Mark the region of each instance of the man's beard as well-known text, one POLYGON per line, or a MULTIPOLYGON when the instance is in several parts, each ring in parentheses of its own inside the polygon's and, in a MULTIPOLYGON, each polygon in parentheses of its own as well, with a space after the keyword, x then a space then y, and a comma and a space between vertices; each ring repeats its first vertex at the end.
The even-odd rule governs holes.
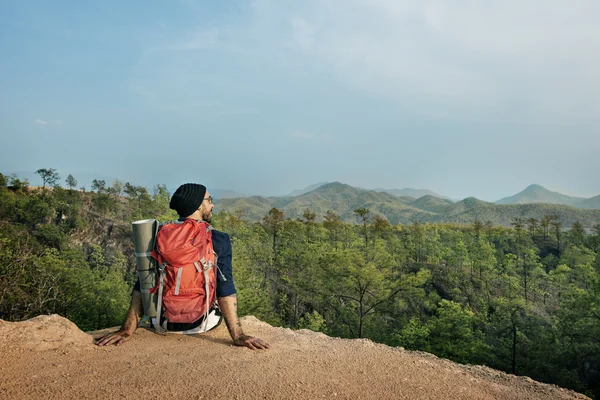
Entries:
POLYGON ((207 211, 202 210, 202 220, 206 222, 210 223, 212 218, 212 213, 211 211, 205 212, 207 211))

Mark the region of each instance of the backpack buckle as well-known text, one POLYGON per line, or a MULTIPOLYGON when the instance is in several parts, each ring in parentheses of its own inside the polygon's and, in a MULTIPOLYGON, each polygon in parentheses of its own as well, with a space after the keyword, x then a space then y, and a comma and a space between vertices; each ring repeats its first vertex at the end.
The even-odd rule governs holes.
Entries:
POLYGON ((158 270, 159 272, 163 272, 168 264, 166 261, 164 262, 158 266, 158 270))
POLYGON ((213 264, 210 260, 207 262, 204 257, 200 260, 201 265, 202 263, 202 268, 204 271, 208 271, 211 267, 212 269, 213 264))

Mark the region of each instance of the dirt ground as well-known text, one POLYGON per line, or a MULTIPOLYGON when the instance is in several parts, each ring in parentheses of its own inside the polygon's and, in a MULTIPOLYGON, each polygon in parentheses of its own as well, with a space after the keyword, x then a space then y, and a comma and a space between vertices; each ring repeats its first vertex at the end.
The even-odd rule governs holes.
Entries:
POLYGON ((587 399, 582 394, 479 366, 464 366, 424 353, 407 351, 373 343, 368 340, 350 340, 333 338, 306 330, 295 331, 273 327, 252 317, 242 318, 245 332, 266 340, 272 345, 270 350, 256 351, 232 346, 226 328, 222 325, 214 331, 201 335, 158 335, 147 329, 139 328, 131 340, 119 347, 97 347, 92 342, 92 336, 81 331, 67 319, 52 314, 17 323, 0 321, 0 399, 258 399, 545 399, 587 399))

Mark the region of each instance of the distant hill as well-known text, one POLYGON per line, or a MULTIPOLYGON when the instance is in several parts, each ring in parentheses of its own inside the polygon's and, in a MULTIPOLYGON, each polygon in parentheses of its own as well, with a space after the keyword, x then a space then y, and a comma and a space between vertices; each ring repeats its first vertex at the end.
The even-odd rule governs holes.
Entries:
POLYGON ((585 200, 584 198, 568 196, 560 193, 551 191, 537 184, 532 184, 522 191, 512 196, 503 198, 495 202, 495 204, 518 204, 541 203, 554 204, 571 205, 575 205, 585 200))
POLYGON ((413 207, 424 210, 438 213, 443 211, 448 208, 448 206, 454 203, 453 201, 447 199, 443 199, 435 196, 429 195, 425 195, 407 204, 413 207))
POLYGON ((571 226, 575 221, 580 221, 588 228, 600 222, 600 209, 580 209, 570 206, 551 204, 524 204, 502 205, 485 202, 473 197, 467 198, 456 203, 430 195, 423 196, 417 199, 400 198, 388 193, 356 188, 339 182, 333 182, 321 186, 308 193, 292 197, 254 197, 217 200, 217 211, 240 212, 248 219, 258 221, 262 219, 273 206, 284 211, 286 218, 301 218, 306 208, 316 213, 319 221, 329 209, 335 212, 346 222, 358 222, 354 209, 365 207, 370 209, 372 213, 384 217, 392 224, 417 222, 424 223, 472 223, 476 220, 507 226, 516 218, 541 218, 546 215, 557 215, 565 227, 571 226))
POLYGON ((261 220, 273 206, 283 210, 287 218, 300 218, 307 208, 316 213, 319 219, 329 210, 336 212, 346 222, 358 222, 357 217, 354 212, 356 208, 368 207, 372 213, 381 215, 386 218, 394 225, 412 218, 421 218, 430 217, 430 212, 409 206, 393 195, 357 188, 338 182, 334 182, 323 185, 312 191, 299 196, 291 197, 256 197, 218 200, 216 204, 218 210, 233 212, 237 211, 242 213, 247 218, 253 220, 261 220))
POLYGON ((540 203, 501 205, 485 202, 471 197, 451 205, 441 213, 437 214, 435 219, 430 222, 472 223, 476 220, 483 222, 489 221, 493 224, 508 226, 516 217, 525 219, 534 218, 539 220, 548 215, 556 215, 564 227, 570 227, 577 221, 583 223, 585 227, 590 227, 600 222, 600 210, 590 210, 580 209, 570 206, 540 203))
POLYGON ((293 197, 301 195, 307 193, 316 189, 330 182, 320 182, 315 184, 307 186, 303 189, 298 189, 294 190, 288 194, 288 196, 293 197))
POLYGON ((575 204, 575 206, 579 208, 594 209, 600 209, 600 195, 587 199, 583 200, 575 204))
POLYGON ((404 196, 408 196, 413 197, 417 199, 427 195, 433 196, 439 198, 445 199, 449 199, 449 198, 436 193, 430 190, 424 189, 415 189, 411 188, 397 189, 387 189, 377 188, 373 191, 388 193, 398 197, 404 196))
POLYGON ((423 211, 411 207, 398 200, 396 197, 387 193, 380 193, 370 190, 360 189, 338 182, 334 182, 322 186, 310 192, 295 198, 284 207, 285 212, 291 217, 300 217, 307 207, 314 211, 319 215, 323 215, 326 211, 331 209, 340 215, 343 220, 351 222, 357 222, 357 217, 353 210, 360 208, 365 207, 370 209, 372 213, 386 217, 391 223, 395 224, 403 220, 402 215, 416 213, 422 213, 423 211))
POLYGON ((214 201, 217 212, 221 211, 236 212, 241 214, 245 219, 258 221, 264 217, 271 208, 276 206, 267 198, 259 196, 253 196, 251 197, 229 198, 216 198, 214 201))
POLYGON ((401 196, 397 199, 406 204, 408 204, 416 200, 417 200, 417 198, 410 196, 401 196))

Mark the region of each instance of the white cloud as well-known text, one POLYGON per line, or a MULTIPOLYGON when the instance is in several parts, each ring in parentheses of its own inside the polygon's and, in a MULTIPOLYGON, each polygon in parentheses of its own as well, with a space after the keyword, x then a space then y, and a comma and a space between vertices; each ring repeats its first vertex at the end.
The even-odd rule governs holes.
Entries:
MULTIPOLYGON (((533 2, 502 1, 474 2, 465 0, 451 3, 446 1, 349 0, 343 3, 310 2, 300 11, 297 6, 281 6, 271 3, 268 15, 273 21, 292 15, 303 14, 303 18, 293 17, 290 29, 295 49, 310 49, 304 61, 310 65, 326 65, 337 79, 347 86, 365 93, 398 102, 403 108, 433 115, 471 118, 522 114, 535 119, 598 120, 600 104, 596 94, 600 88, 600 30, 596 27, 600 14, 600 3, 591 0, 570 4, 558 0, 546 2, 543 9, 533 2)), ((257 9, 263 19, 266 13, 264 3, 257 9)))
POLYGON ((53 121, 47 121, 39 118, 35 120, 35 124, 44 126, 49 125, 62 125, 62 124, 61 120, 56 120, 52 122, 53 121))
MULTIPOLYGON (((308 84, 318 88, 332 82, 364 95, 397 103, 399 110, 440 118, 528 122, 598 122, 600 115, 600 52, 600 31, 597 26, 600 15, 600 1, 582 0, 573 4, 558 0, 548 0, 541 9, 537 3, 512 0, 491 0, 486 2, 431 0, 363 0, 287 2, 254 0, 248 14, 236 16, 235 22, 193 29, 186 33, 165 31, 165 45, 150 47, 135 70, 135 85, 158 95, 161 101, 180 107, 196 108, 202 93, 211 93, 210 102, 220 95, 228 96, 222 107, 230 108, 231 99, 259 98, 268 90, 280 90, 282 82, 291 86, 308 84)), ((278 93, 269 93, 263 97, 273 98, 278 93)))

